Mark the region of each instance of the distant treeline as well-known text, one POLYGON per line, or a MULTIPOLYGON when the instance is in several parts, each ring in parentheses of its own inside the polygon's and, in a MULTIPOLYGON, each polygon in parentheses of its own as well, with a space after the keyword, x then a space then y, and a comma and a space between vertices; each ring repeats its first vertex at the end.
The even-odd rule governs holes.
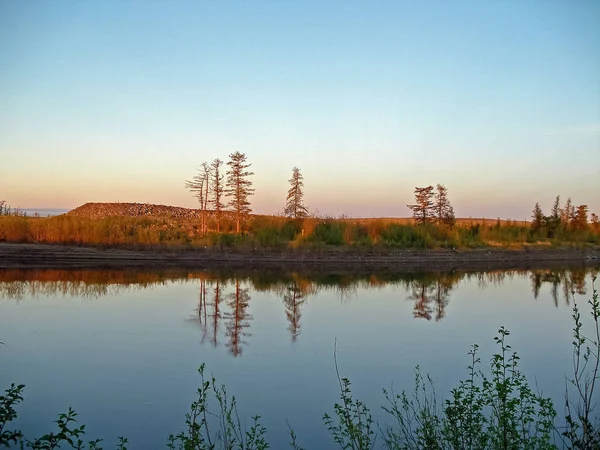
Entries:
POLYGON ((250 198, 254 192, 250 178, 253 174, 245 154, 236 152, 229 155, 228 170, 222 169, 224 162, 217 158, 211 163, 203 163, 194 179, 186 181, 185 185, 199 201, 198 218, 168 216, 160 217, 110 217, 94 218, 69 215, 45 218, 29 218, 11 212, 3 200, 0 204, 0 225, 0 241, 115 246, 206 248, 230 248, 242 251, 296 249, 315 249, 334 246, 347 246, 376 249, 381 248, 431 249, 436 248, 468 248, 490 246, 506 247, 527 245, 600 244, 600 227, 598 216, 592 213, 589 219, 587 205, 574 206, 569 198, 562 208, 558 195, 549 216, 544 214, 538 202, 535 206, 531 222, 475 220, 456 219, 445 185, 414 187, 415 204, 406 205, 413 213, 412 220, 400 219, 356 219, 319 217, 309 214, 304 201, 304 180, 299 168, 293 167, 282 215, 273 216, 252 215, 250 198))

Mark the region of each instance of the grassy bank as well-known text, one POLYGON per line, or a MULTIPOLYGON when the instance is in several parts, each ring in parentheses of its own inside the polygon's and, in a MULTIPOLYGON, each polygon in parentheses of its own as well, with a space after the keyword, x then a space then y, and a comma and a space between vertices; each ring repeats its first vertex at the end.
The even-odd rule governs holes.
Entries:
POLYGON ((221 234, 213 231, 201 233, 199 220, 165 217, 108 217, 100 219, 64 215, 44 218, 13 216, 0 216, 0 241, 9 242, 133 247, 138 248, 212 248, 245 251, 260 249, 273 250, 315 249, 349 247, 360 249, 423 249, 492 247, 515 248, 530 246, 573 246, 600 245, 600 228, 590 225, 582 229, 566 225, 547 230, 539 227, 535 228, 524 222, 471 220, 467 219, 460 220, 452 227, 434 224, 416 225, 402 220, 384 219, 322 219, 312 218, 296 220, 273 216, 252 216, 246 224, 245 231, 239 234, 232 233, 233 225, 229 220, 223 220, 221 234))
MULTIPOLYGON (((466 377, 442 400, 437 397, 432 380, 416 369, 413 389, 397 394, 383 390, 387 403, 381 407, 387 414, 387 420, 376 423, 368 406, 352 395, 350 380, 340 375, 335 352, 334 361, 340 388, 340 400, 322 419, 331 436, 332 442, 343 449, 368 450, 376 448, 396 449, 515 449, 571 449, 592 450, 600 448, 600 424, 594 412, 600 364, 600 302, 595 288, 585 313, 591 313, 593 320, 589 336, 584 333, 581 307, 573 300, 573 373, 567 377, 565 416, 559 419, 554 403, 536 390, 519 368, 519 357, 509 344, 509 331, 501 327, 495 338, 497 349, 486 364, 482 363, 477 344, 473 345, 468 353, 466 377)), ((171 449, 269 449, 267 430, 256 415, 246 422, 240 419, 235 398, 212 377, 207 378, 204 364, 199 369, 200 385, 180 433, 165 438, 164 446, 171 449)), ((16 446, 35 449, 78 448, 101 449, 102 440, 84 442, 85 427, 77 423, 77 414, 71 409, 58 417, 56 430, 37 438, 28 438, 10 425, 17 417, 17 407, 23 400, 23 385, 12 384, 0 398, 0 446, 16 446)), ((296 435, 290 425, 290 448, 301 449, 302 437, 296 435)), ((129 443, 125 437, 118 437, 116 448, 126 449, 129 443)))

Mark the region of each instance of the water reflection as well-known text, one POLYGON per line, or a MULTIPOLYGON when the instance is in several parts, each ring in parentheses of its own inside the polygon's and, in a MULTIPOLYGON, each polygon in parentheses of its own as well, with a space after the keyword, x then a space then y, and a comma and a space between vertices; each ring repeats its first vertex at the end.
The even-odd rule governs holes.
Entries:
MULTIPOLYGON (((573 293, 581 295, 587 294, 586 283, 585 279, 586 271, 532 271, 530 277, 532 290, 535 300, 539 297, 540 290, 543 284, 546 283, 551 285, 551 293, 555 306, 558 307, 561 287, 562 287, 562 297, 566 305, 570 307, 570 299, 573 293)), ((592 270, 592 277, 598 272, 592 270)))
POLYGON ((555 307, 562 303, 569 306, 572 293, 587 294, 586 276, 598 274, 598 268, 583 267, 559 270, 527 270, 468 272, 355 274, 349 273, 334 274, 310 273, 252 273, 196 272, 172 270, 149 272, 126 270, 111 271, 99 270, 66 271, 56 270, 0 270, 0 298, 19 302, 24 299, 51 296, 75 297, 87 299, 119 294, 125 290, 140 290, 173 283, 198 283, 198 301, 188 320, 201 330, 201 343, 215 347, 224 346, 230 355, 240 357, 249 344, 253 316, 251 308, 252 296, 265 292, 280 298, 290 340, 296 342, 302 334, 302 314, 310 298, 324 291, 332 291, 342 304, 350 303, 361 289, 397 288, 400 297, 413 302, 413 318, 438 322, 446 316, 453 292, 461 282, 474 283, 482 290, 519 278, 529 279, 533 296, 537 300, 543 287, 548 285, 555 307))
POLYGON ((292 342, 296 340, 301 331, 301 326, 300 322, 302 314, 302 308, 305 304, 309 295, 314 295, 317 291, 309 280, 300 277, 295 274, 285 288, 283 295, 283 302, 285 307, 286 317, 289 324, 288 329, 290 333, 292 342))
POLYGON ((414 318, 431 320, 435 311, 435 322, 444 318, 446 306, 448 305, 450 293, 456 283, 461 280, 450 277, 441 277, 437 279, 430 279, 416 280, 411 283, 411 294, 408 299, 415 301, 413 313, 414 318))

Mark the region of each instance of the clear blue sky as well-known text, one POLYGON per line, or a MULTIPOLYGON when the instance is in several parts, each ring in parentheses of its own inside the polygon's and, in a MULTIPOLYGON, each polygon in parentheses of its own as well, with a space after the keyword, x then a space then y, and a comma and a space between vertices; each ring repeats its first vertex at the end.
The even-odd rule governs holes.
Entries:
POLYGON ((192 206, 196 203, 184 187, 184 180, 192 177, 198 164, 239 150, 247 154, 255 172, 254 211, 264 213, 281 212, 293 165, 299 166, 305 176, 307 204, 314 212, 360 216, 408 216, 414 186, 445 183, 458 216, 528 218, 536 201, 547 211, 557 193, 600 214, 600 2, 591 0, 422 1, 250 1, 118 1, 0 1, 0 197, 15 207, 74 207, 88 201, 130 201, 192 206))

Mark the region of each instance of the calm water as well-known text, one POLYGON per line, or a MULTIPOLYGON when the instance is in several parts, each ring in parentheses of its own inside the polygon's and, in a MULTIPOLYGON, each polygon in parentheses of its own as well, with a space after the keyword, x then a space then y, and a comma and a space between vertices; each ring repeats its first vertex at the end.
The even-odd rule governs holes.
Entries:
POLYGON ((25 208, 18 211, 25 213, 29 216, 37 216, 42 217, 55 216, 59 215, 64 214, 70 211, 70 209, 43 208, 25 208))
POLYGON ((378 418, 384 399, 380 388, 411 389, 414 368, 417 364, 434 379, 438 393, 442 396, 464 376, 469 345, 478 342, 485 362, 494 350, 493 337, 501 324, 511 330, 510 342, 522 357, 522 369, 561 409, 565 374, 571 369, 571 311, 573 296, 582 305, 591 295, 592 269, 503 272, 368 276, 331 275, 305 276, 299 274, 250 276, 199 272, 55 271, 0 271, 0 281, 0 357, 0 388, 13 382, 26 383, 25 401, 19 408, 19 427, 28 434, 40 435, 48 430, 57 413, 72 406, 87 425, 89 438, 103 436, 109 449, 120 435, 128 436, 132 448, 164 448, 167 435, 183 430, 184 416, 199 383, 196 370, 202 362, 238 399, 242 418, 261 414, 273 449, 284 448, 288 440, 286 418, 294 428, 305 448, 334 448, 320 418, 340 396, 332 357, 335 340, 341 375, 351 378, 355 394, 367 403, 378 418))

